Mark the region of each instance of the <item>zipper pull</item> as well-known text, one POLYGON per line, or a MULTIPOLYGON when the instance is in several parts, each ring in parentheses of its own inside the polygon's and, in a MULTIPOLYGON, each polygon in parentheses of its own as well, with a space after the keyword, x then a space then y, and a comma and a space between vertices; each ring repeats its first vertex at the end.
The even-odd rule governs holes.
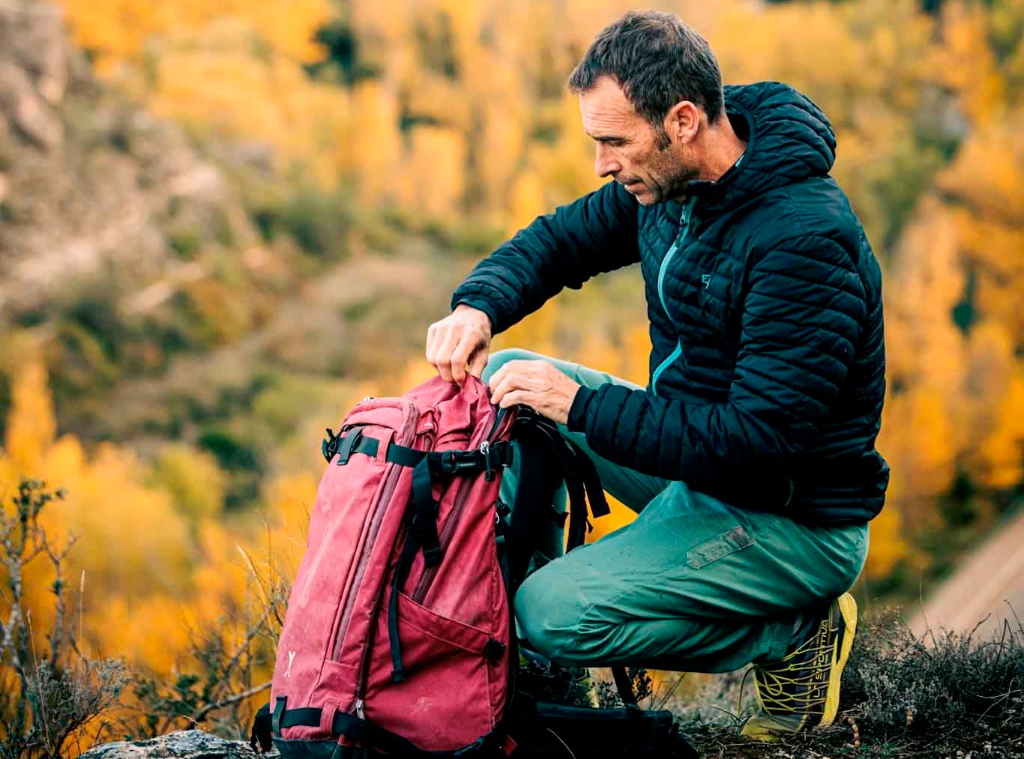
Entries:
POLYGON ((365 704, 363 699, 356 699, 354 706, 355 710, 356 716, 361 719, 365 719, 365 704))

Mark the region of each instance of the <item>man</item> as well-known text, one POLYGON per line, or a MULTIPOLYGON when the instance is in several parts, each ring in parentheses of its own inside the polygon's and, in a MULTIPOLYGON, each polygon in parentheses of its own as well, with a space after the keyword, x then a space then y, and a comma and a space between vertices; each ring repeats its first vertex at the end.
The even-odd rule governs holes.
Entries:
POLYGON ((742 733, 760 739, 834 721, 840 682, 856 627, 856 604, 848 593, 867 557, 868 522, 882 508, 889 469, 874 447, 885 390, 880 269, 844 194, 829 176, 836 140, 826 117, 810 100, 782 83, 723 88, 717 61, 706 41, 672 14, 632 11, 601 32, 570 77, 569 87, 579 98, 584 130, 596 141, 596 172, 615 181, 529 225, 480 263, 453 295, 453 313, 429 328, 426 356, 443 378, 462 383, 467 372, 483 376, 500 406, 527 405, 560 424, 593 455, 607 491, 640 514, 632 525, 541 567, 525 582, 515 600, 517 619, 531 647, 559 664, 582 666, 626 665, 701 672, 727 672, 753 662, 761 712, 746 722, 742 733), (514 350, 488 356, 491 337, 532 312, 565 287, 579 288, 591 276, 639 262, 645 279, 652 345, 650 381, 646 389, 574 364, 514 350))

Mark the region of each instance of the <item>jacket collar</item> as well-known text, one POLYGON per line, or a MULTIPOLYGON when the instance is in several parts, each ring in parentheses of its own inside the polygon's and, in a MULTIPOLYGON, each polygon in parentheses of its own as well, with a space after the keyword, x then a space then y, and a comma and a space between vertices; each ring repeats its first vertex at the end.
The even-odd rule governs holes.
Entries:
POLYGON ((827 176, 835 160, 836 140, 830 123, 825 115, 811 100, 788 85, 776 82, 764 82, 752 85, 724 87, 726 113, 738 135, 748 143, 741 161, 729 169, 718 181, 691 182, 690 193, 697 197, 696 207, 702 215, 726 211, 775 188, 797 183, 815 176, 827 176))

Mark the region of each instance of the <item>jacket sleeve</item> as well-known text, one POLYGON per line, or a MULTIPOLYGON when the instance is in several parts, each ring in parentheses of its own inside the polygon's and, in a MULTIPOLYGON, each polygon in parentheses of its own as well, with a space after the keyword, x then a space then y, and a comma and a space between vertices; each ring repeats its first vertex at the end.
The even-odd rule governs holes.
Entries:
POLYGON ((647 391, 606 384, 596 389, 582 388, 576 396, 569 417, 569 429, 584 431, 591 448, 610 460, 645 473, 686 482, 694 490, 726 498, 730 487, 762 490, 766 499, 787 501, 791 495, 788 473, 794 456, 814 442, 820 425, 827 420, 852 363, 867 315, 866 292, 849 253, 831 239, 806 237, 788 241, 766 253, 748 272, 741 324, 741 341, 730 390, 725 401, 698 405, 655 396, 647 391))
POLYGON ((552 214, 539 217, 479 263, 453 294, 452 307, 464 303, 484 311, 490 317, 494 334, 503 331, 537 309, 565 287, 579 289, 585 281, 597 274, 617 269, 639 260, 637 202, 619 183, 613 181, 568 205, 560 207, 552 214))

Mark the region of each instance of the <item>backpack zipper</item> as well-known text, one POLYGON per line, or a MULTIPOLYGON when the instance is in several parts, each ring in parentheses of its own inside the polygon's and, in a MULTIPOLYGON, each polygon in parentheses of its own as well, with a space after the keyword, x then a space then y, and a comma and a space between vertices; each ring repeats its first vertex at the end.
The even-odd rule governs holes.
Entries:
MULTIPOLYGON (((400 478, 402 467, 396 464, 390 464, 390 470, 386 480, 371 508, 371 520, 368 534, 357 564, 354 577, 340 615, 338 631, 332 651, 332 661, 339 661, 341 648, 362 579, 387 509, 381 506, 387 504, 392 496, 400 478)), ((396 444, 406 446, 411 442, 418 418, 417 407, 408 401, 409 414, 401 432, 401 438, 396 444)), ((374 605, 375 610, 379 600, 374 605)))
MULTIPOLYGON (((675 323, 670 314, 664 296, 664 279, 670 262, 685 239, 689 229, 693 206, 696 200, 696 195, 682 206, 680 217, 680 228, 675 240, 667 253, 660 266, 657 284, 657 289, 659 300, 670 323, 675 327, 675 323)), ((658 380, 665 369, 681 355, 682 350, 681 345, 677 340, 677 346, 667 358, 661 362, 652 375, 652 392, 656 397, 657 393, 656 385, 658 380)))

